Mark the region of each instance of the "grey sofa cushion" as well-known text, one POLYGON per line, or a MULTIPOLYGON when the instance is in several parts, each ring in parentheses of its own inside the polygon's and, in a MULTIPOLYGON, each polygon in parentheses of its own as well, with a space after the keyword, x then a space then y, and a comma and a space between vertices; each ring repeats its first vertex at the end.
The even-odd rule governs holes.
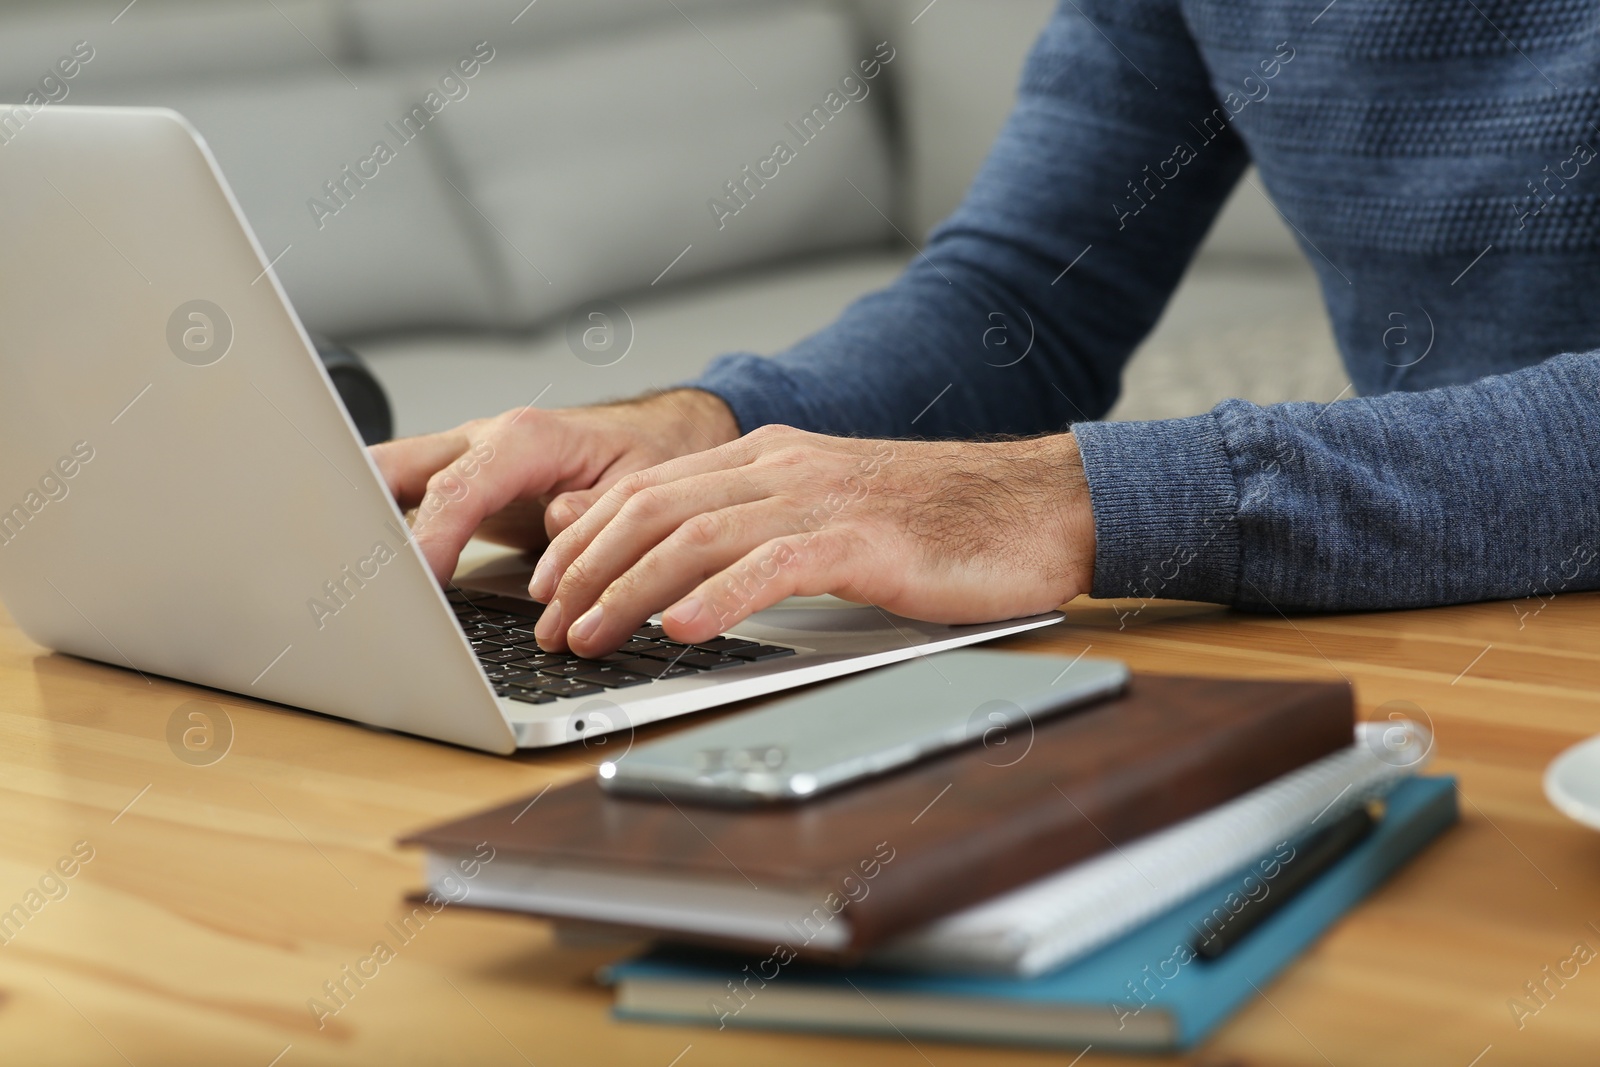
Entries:
POLYGON ((282 256, 275 268, 308 327, 335 336, 412 325, 479 325, 493 318, 497 267, 482 256, 457 195, 444 179, 443 140, 430 128, 406 146, 391 131, 419 97, 414 79, 364 72, 359 93, 333 73, 310 72, 295 80, 232 84, 214 89, 131 87, 121 94, 123 101, 171 106, 188 116, 205 135, 269 257, 282 256), (396 149, 395 158, 362 186, 346 177, 341 168, 357 168, 380 138, 396 149), (343 207, 326 192, 325 182, 343 180, 343 207), (318 217, 309 206, 314 199, 339 211, 318 217))
POLYGON ((344 46, 337 6, 320 0, 275 0, 276 7, 261 0, 204 3, 143 0, 117 18, 121 4, 111 0, 66 0, 45 6, 11 7, 0 14, 0 100, 17 101, 75 42, 86 41, 94 50, 94 58, 73 82, 66 103, 88 102, 81 94, 104 93, 107 85, 157 77, 166 80, 244 78, 266 74, 284 76, 319 67, 332 72, 323 54, 337 60, 344 46))
POLYGON ((876 241, 893 233, 883 214, 893 208, 890 163, 875 84, 867 81, 862 102, 849 102, 805 145, 790 127, 817 108, 872 49, 857 42, 847 18, 818 4, 794 4, 772 11, 697 16, 695 26, 668 23, 650 34, 523 59, 501 58, 477 80, 471 97, 439 117, 475 210, 511 284, 501 322, 527 324, 597 295, 648 287, 677 259, 665 280, 672 283, 790 255, 876 241), (781 140, 796 153, 764 186, 748 183, 749 205, 720 220, 708 205, 714 197, 735 208, 725 185, 770 157, 781 140))
MULTIPOLYGON (((71 83, 70 103, 163 105, 184 112, 206 136, 267 250, 289 292, 310 328, 337 335, 416 326, 527 326, 600 295, 648 287, 677 259, 666 284, 793 255, 877 241, 893 231, 882 214, 895 210, 880 83, 852 82, 867 95, 831 114, 809 145, 785 127, 820 107, 872 49, 858 41, 848 14, 822 3, 796 3, 773 9, 676 0, 685 13, 630 22, 627 32, 580 35, 562 47, 545 47, 552 25, 578 32, 639 14, 646 0, 614 0, 588 9, 567 0, 544 0, 513 28, 508 4, 494 2, 505 31, 477 35, 472 23, 491 9, 481 0, 449 5, 396 2, 390 22, 373 3, 238 0, 210 5, 143 0, 113 26, 81 2, 0 19, 0 69, 44 72, 92 26, 104 42, 71 83), (724 185, 770 156, 781 139, 797 152, 736 216, 717 221, 707 204, 714 197, 737 207, 724 185), (482 39, 502 42, 473 78, 440 84, 482 39), (402 137, 398 127, 431 90, 443 101, 402 137), (360 172, 380 140, 395 154, 392 162, 360 172)), ((32 74, 24 74, 9 93, 21 97, 32 74)))
POLYGON ((398 435, 432 432, 534 401, 545 410, 627 397, 692 378, 713 354, 738 349, 775 352, 826 325, 847 302, 892 280, 913 252, 896 250, 872 250, 819 257, 663 292, 664 286, 620 298, 632 340, 625 356, 605 366, 576 356, 560 320, 536 330, 509 335, 395 335, 365 340, 358 346, 393 401, 398 435))
POLYGON ((346 0, 344 7, 354 49, 368 63, 403 63, 437 58, 444 42, 488 40, 500 53, 515 54, 565 48, 584 38, 610 41, 656 30, 665 25, 684 26, 686 17, 698 25, 703 14, 740 6, 741 0, 601 0, 443 0, 346 0))
POLYGON ((1056 0, 942 0, 931 8, 925 0, 912 6, 908 19, 923 11, 914 26, 905 26, 905 61, 897 72, 903 88, 901 96, 907 154, 907 231, 919 239, 957 207, 1015 102, 1017 86, 1025 54, 1050 17, 1056 0))

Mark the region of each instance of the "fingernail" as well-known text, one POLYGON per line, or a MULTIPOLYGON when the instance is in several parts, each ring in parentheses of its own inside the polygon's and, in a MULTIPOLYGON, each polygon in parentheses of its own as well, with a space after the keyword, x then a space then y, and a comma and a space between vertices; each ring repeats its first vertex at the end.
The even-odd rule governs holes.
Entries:
POLYGON ((531 578, 529 589, 530 596, 539 601, 545 602, 553 591, 556 567, 554 561, 549 555, 541 557, 531 578))
POLYGON ((697 597, 692 597, 670 608, 663 617, 663 621, 669 621, 678 625, 690 625, 703 615, 704 609, 704 602, 697 597))
POLYGON ((535 635, 538 642, 543 646, 550 640, 552 636, 560 631, 562 611, 560 601, 551 601, 541 615, 535 627, 535 635))
POLYGON ((601 622, 604 606, 598 603, 574 623, 568 635, 569 646, 572 641, 587 641, 598 629, 601 622))

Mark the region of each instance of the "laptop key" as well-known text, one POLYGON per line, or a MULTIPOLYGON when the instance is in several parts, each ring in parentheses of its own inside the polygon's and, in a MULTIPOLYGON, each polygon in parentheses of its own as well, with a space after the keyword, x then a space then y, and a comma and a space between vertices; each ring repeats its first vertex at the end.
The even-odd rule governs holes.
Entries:
POLYGON ((536 671, 524 670, 498 671, 492 670, 487 672, 490 679, 497 687, 525 685, 542 677, 536 671))
POLYGON ((585 669, 574 661, 558 661, 539 668, 540 673, 549 677, 569 677, 579 673, 585 669))
POLYGON ((636 637, 620 646, 619 651, 637 656, 647 651, 663 648, 663 644, 657 641, 636 637))
POLYGON ((697 674, 693 668, 679 665, 673 665, 663 661, 646 658, 639 658, 615 662, 614 668, 634 674, 641 674, 656 679, 670 678, 697 674))
POLYGON ((514 688, 507 691, 506 695, 512 700, 529 704, 545 704, 554 702, 559 694, 551 694, 535 690, 523 688, 514 688))
POLYGON ((533 602, 501 597, 491 597, 477 602, 476 606, 488 615, 505 618, 510 625, 522 625, 531 628, 543 612, 543 606, 533 602))
POLYGON ((563 657, 551 655, 538 655, 516 660, 508 661, 507 666, 528 671, 539 671, 548 666, 552 666, 566 661, 563 657))
POLYGON ((541 674, 553 677, 570 677, 588 671, 597 670, 612 666, 608 663, 567 657, 563 657, 561 660, 539 669, 541 674))
POLYGON ((727 654, 745 661, 753 662, 782 657, 795 654, 795 650, 789 647, 755 644, 748 647, 729 650, 727 654))
POLYGON ((542 678, 528 684, 529 686, 549 695, 559 697, 584 696, 605 692, 602 687, 572 678, 542 678))
POLYGON ((659 625, 648 625, 635 632, 634 637, 645 640, 658 641, 662 639, 665 635, 664 628, 659 625))
POLYGON ((494 651, 480 653, 478 657, 480 661, 491 663, 504 663, 525 658, 525 654, 515 649, 509 648, 501 648, 494 651))
POLYGON ((747 661, 730 656, 723 656, 711 653, 690 651, 677 660, 677 664, 690 666, 700 670, 706 670, 711 671, 746 665, 747 661))
POLYGON ((632 673, 612 667, 604 669, 587 671, 573 676, 573 680, 601 685, 607 688, 623 688, 648 683, 654 679, 644 675, 632 673))
POLYGON ((500 633, 477 639, 489 650, 497 650, 514 646, 510 635, 500 633))
POLYGON ((643 650, 638 653, 639 656, 657 660, 671 662, 694 650, 692 646, 678 645, 666 643, 658 643, 656 647, 643 650))
POLYGON ((739 649, 752 647, 757 643, 747 640, 724 636, 722 636, 711 640, 699 643, 693 647, 699 650, 716 654, 732 654, 739 649))

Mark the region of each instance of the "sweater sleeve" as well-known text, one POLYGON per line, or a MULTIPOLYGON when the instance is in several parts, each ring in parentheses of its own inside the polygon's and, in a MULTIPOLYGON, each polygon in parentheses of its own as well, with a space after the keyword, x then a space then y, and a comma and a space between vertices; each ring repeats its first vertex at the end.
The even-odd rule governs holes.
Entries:
POLYGON ((1065 0, 1025 64, 1017 106, 966 198, 891 287, 854 303, 835 323, 772 359, 740 353, 719 358, 694 385, 727 401, 744 432, 772 422, 838 435, 947 438, 1049 431, 1105 414, 1116 400, 1123 365, 1158 317, 1209 225, 1246 164, 1246 151, 1233 129, 1197 130, 1189 120, 1217 107, 1207 74, 1176 5, 1168 0, 1065 0))
POLYGON ((1600 351, 1558 356, 1532 367, 1458 386, 1320 404, 1292 403, 1263 408, 1233 399, 1200 416, 1163 421, 1085 424, 1074 427, 1088 477, 1098 539, 1093 593, 1097 596, 1210 600, 1258 610, 1354 610, 1410 607, 1503 598, 1540 598, 1600 586, 1600 351))

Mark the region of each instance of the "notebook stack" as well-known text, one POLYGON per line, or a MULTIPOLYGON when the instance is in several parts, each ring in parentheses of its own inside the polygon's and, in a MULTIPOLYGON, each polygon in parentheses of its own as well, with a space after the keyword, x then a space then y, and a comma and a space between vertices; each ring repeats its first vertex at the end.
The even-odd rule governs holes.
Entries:
POLYGON ((1456 819, 1454 782, 1415 777, 1432 741, 1404 722, 1356 726, 1348 687, 1318 683, 1135 676, 1123 694, 1037 725, 1023 758, 1002 761, 982 745, 970 746, 803 803, 739 808, 616 795, 587 780, 416 834, 406 842, 427 848, 429 882, 454 900, 452 874, 487 841, 496 859, 479 867, 463 905, 529 913, 557 920, 568 929, 650 936, 658 947, 606 969, 619 1016, 730 1027, 786 1028, 1038 1045, 1161 1050, 1188 1048, 1214 1029, 1339 918, 1456 819))

